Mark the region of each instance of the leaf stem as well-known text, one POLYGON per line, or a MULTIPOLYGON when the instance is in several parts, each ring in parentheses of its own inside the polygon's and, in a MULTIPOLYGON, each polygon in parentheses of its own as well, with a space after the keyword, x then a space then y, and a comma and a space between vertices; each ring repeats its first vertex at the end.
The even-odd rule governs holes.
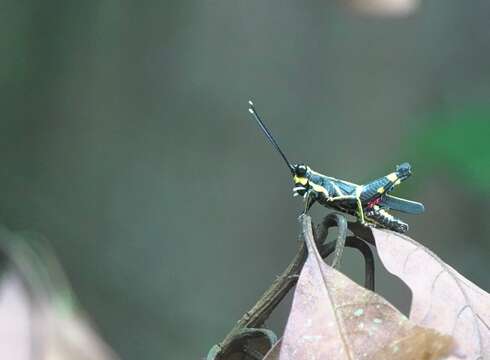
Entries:
MULTIPOLYGON (((253 350, 247 345, 247 341, 252 338, 265 337, 271 343, 275 336, 272 331, 260 328, 289 291, 296 283, 307 256, 307 245, 302 241, 294 257, 282 274, 278 276, 250 310, 246 312, 219 344, 213 346, 207 355, 207 360, 223 360, 234 353, 249 353, 253 350)), ((313 227, 313 233, 320 255, 325 258, 335 251, 332 266, 338 268, 340 263, 345 246, 358 249, 364 257, 366 270, 365 277, 365 286, 370 289, 374 289, 374 264, 372 252, 368 245, 358 236, 347 236, 347 228, 356 233, 358 229, 354 230, 343 215, 336 213, 331 213, 325 217, 317 227, 313 227), (325 243, 329 229, 335 226, 339 229, 335 240, 325 243)), ((365 235, 364 231, 359 232, 365 235)))

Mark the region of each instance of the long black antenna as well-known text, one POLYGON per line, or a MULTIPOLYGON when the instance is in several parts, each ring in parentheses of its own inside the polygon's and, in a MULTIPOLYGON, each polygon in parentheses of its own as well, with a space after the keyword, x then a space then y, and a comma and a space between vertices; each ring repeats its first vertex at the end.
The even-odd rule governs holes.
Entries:
POLYGON ((294 174, 294 168, 292 164, 291 164, 275 140, 270 131, 261 119, 256 110, 252 101, 249 100, 249 111, 253 116, 266 136, 270 142, 275 148, 279 153, 287 165, 291 172, 292 173, 294 174))

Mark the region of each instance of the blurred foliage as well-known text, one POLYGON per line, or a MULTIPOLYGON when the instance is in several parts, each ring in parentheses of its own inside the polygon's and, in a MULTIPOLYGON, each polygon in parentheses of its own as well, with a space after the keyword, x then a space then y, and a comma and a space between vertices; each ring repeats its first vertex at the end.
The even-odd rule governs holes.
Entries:
POLYGON ((448 169, 463 181, 468 183, 468 188, 477 191, 490 192, 490 148, 488 142, 490 138, 490 107, 471 107, 464 110, 452 112, 438 112, 431 115, 429 121, 425 122, 417 132, 413 148, 416 153, 416 160, 426 168, 436 171, 444 168, 448 169))
POLYGON ((82 360, 116 360, 117 356, 112 351, 99 337, 87 317, 77 305, 69 285, 59 263, 45 239, 35 234, 25 232, 21 233, 12 232, 0 225, 0 263, 2 267, 0 279, 0 359, 45 360, 59 359, 82 360))

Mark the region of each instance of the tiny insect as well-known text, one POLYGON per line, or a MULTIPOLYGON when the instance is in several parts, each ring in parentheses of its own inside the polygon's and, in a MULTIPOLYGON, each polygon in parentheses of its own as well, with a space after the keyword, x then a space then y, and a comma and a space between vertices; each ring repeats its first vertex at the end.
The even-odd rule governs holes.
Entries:
POLYGON ((401 233, 407 232, 409 228, 407 224, 389 213, 389 209, 411 214, 419 214, 424 212, 424 205, 420 203, 393 196, 389 194, 394 188, 411 175, 411 166, 407 163, 396 166, 395 171, 387 175, 366 184, 361 185, 327 176, 314 171, 308 166, 304 164, 291 164, 258 114, 253 103, 249 101, 249 110, 268 139, 281 156, 287 165, 292 175, 294 184, 293 191, 293 196, 303 196, 305 205, 304 213, 308 212, 312 205, 316 202, 328 208, 355 216, 361 224, 371 227, 385 228, 401 233))

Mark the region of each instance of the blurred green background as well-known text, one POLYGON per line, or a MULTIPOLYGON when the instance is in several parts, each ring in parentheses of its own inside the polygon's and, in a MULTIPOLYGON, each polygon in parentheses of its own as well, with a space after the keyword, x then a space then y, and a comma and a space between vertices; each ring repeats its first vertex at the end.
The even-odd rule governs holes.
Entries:
MULTIPOLYGON (((247 100, 251 97, 292 161, 304 161, 319 172, 361 183, 383 175, 405 160, 411 162, 415 175, 395 193, 425 203, 427 212, 420 216, 402 216, 412 225, 409 235, 427 246, 473 282, 489 291, 490 219, 490 76, 489 1, 441 0, 423 2, 415 15, 391 18, 369 17, 356 12, 343 2, 281 1, 25 1, 3 0, 0 5, 0 112, 0 221, 12 230, 29 229, 43 234, 51 241, 81 302, 104 337, 123 359, 201 359, 217 343, 287 264, 296 250, 300 201, 291 197, 291 180, 283 163, 248 116, 247 100)), ((398 280, 379 269, 378 290, 406 312, 410 293, 398 280)), ((361 282, 363 265, 359 255, 347 249, 342 270, 361 282)), ((288 308, 286 303, 273 317, 270 326, 280 333, 288 308)), ((318 220, 326 210, 316 207, 312 213, 318 220)))

